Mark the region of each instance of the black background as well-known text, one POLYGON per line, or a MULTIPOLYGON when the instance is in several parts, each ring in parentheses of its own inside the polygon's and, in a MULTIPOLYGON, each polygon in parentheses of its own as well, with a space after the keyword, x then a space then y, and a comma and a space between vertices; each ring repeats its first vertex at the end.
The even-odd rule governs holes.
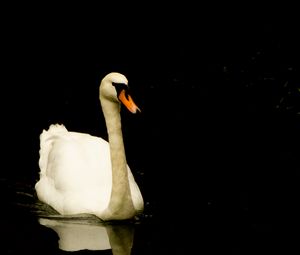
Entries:
POLYGON ((151 241, 158 255, 176 241, 183 242, 182 249, 198 250, 196 243, 203 233, 205 246, 211 251, 228 249, 234 254, 257 251, 255 247, 262 245, 265 250, 290 247, 296 237, 290 231, 298 224, 299 186, 298 144, 299 140, 299 109, 297 105, 299 98, 299 41, 297 37, 299 27, 292 14, 287 19, 278 14, 286 13, 253 6, 256 13, 249 7, 228 11, 221 8, 207 8, 180 5, 170 8, 146 5, 128 14, 123 8, 105 7, 85 8, 73 5, 66 6, 42 6, 35 11, 25 11, 22 6, 12 8, 2 21, 2 53, 3 69, 1 95, 3 161, 1 178, 24 180, 34 183, 38 176, 39 133, 53 123, 64 123, 69 130, 89 133, 106 138, 106 131, 98 99, 98 87, 101 79, 109 71, 119 71, 127 76, 135 100, 141 109, 142 113, 134 116, 122 110, 122 117, 127 158, 144 195, 146 203, 146 214, 152 215, 160 223, 169 223, 168 228, 151 241), (195 229, 199 234, 186 234, 195 229), (165 234, 166 242, 160 243, 165 234))

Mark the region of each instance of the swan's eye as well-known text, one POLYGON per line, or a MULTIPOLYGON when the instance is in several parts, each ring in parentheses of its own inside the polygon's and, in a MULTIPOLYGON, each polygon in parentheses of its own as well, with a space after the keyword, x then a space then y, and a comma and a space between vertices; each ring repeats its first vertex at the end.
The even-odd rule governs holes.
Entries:
POLYGON ((127 85, 123 83, 118 83, 112 82, 112 84, 115 88, 117 93, 118 98, 120 94, 123 89, 125 91, 125 95, 128 100, 128 89, 129 91, 128 85, 127 85))

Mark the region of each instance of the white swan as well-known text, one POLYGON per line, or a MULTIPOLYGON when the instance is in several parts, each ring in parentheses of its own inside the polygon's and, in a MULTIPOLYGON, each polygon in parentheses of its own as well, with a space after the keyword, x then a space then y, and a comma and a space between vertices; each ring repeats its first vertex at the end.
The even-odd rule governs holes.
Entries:
POLYGON ((133 113, 139 110, 128 93, 128 82, 126 77, 119 73, 113 72, 106 75, 102 80, 99 89, 99 97, 107 128, 109 143, 103 139, 87 134, 75 132, 70 132, 62 125, 55 124, 50 126, 47 132, 44 129, 40 137, 40 156, 39 160, 40 174, 40 178, 35 186, 36 192, 39 200, 50 205, 62 215, 85 214, 93 214, 103 220, 122 220, 132 218, 143 211, 144 204, 142 195, 129 167, 127 165, 122 135, 120 111, 121 102, 133 113))

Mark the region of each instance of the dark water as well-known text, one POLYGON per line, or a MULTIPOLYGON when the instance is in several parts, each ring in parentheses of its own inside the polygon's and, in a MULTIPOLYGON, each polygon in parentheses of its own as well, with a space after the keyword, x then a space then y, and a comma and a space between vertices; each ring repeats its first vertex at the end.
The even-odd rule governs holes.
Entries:
MULTIPOLYGON (((14 8, 6 21, 3 33, 3 63, 1 113, 1 144, 2 148, 0 229, 1 233, 0 254, 122 254, 140 255, 165 254, 252 254, 299 254, 299 207, 300 188, 299 161, 300 125, 299 116, 300 82, 298 24, 291 19, 284 19, 269 9, 257 15, 253 13, 247 15, 242 11, 229 21, 230 14, 222 9, 220 17, 214 8, 209 20, 198 14, 198 7, 184 19, 182 7, 172 12, 156 12, 147 15, 143 12, 135 15, 134 23, 123 18, 117 27, 106 20, 100 20, 99 10, 72 12, 69 8, 29 13, 14 8), (121 71, 128 77, 135 101, 142 110, 141 114, 132 116, 122 111, 123 128, 127 160, 141 188, 146 204, 145 213, 136 223, 108 224, 99 223, 96 219, 83 217, 74 219, 62 218, 36 200, 33 187, 38 175, 39 133, 53 123, 64 123, 69 130, 84 132, 103 137, 107 136, 98 100, 98 88, 100 80, 107 71, 121 71), (99 249, 100 243, 107 248, 108 243, 113 249, 91 251, 87 249, 73 252, 63 249, 76 249, 85 247, 99 249)), ((121 18, 110 13, 109 21, 121 18)))

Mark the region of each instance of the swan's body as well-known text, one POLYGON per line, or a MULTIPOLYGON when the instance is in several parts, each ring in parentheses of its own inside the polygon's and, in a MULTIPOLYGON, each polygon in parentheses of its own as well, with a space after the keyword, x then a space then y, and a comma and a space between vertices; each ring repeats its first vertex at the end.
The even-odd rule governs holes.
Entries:
MULTIPOLYGON (((82 133, 70 132, 62 125, 51 125, 48 131, 44 130, 40 136, 40 157, 39 161, 40 171, 40 179, 36 184, 35 188, 39 199, 51 206, 61 214, 65 215, 80 214, 84 213, 93 214, 104 220, 119 220, 131 218, 143 210, 143 199, 138 186, 126 161, 121 128, 120 109, 120 104, 116 88, 111 84, 122 84, 122 91, 127 83, 127 79, 123 75, 116 73, 112 73, 104 77, 100 86, 100 99, 107 127, 109 139, 109 143, 101 138, 82 133)), ((128 107, 133 113, 137 108, 129 96, 124 98, 128 107)))

